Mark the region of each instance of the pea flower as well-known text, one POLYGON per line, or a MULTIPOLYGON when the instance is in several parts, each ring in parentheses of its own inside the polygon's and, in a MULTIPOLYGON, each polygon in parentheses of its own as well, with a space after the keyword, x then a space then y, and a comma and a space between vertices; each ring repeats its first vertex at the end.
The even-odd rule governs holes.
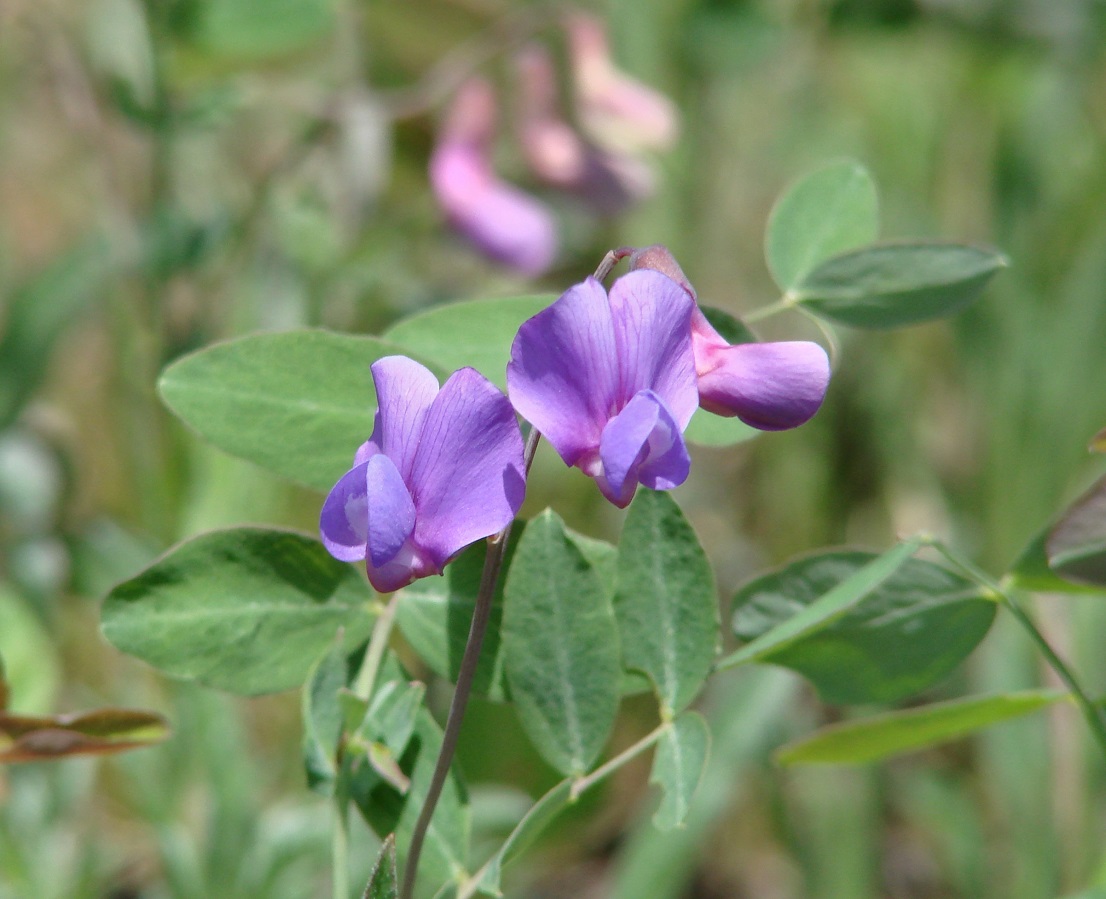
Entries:
POLYGON ((392 592, 426 575, 439 574, 454 555, 470 543, 496 533, 512 520, 523 502, 525 487, 522 438, 511 404, 499 390, 471 367, 456 371, 441 388, 431 371, 405 356, 389 356, 376 361, 371 369, 379 401, 371 438, 357 450, 352 468, 337 483, 323 503, 320 518, 321 539, 329 552, 341 561, 365 561, 369 581, 378 592, 392 592))
POLYGON ((514 341, 507 370, 508 391, 513 405, 552 445, 567 465, 578 467, 595 480, 602 493, 617 506, 626 507, 640 482, 651 489, 672 489, 685 481, 691 461, 682 435, 698 403, 690 321, 694 303, 688 293, 666 275, 644 269, 626 275, 615 282, 608 294, 594 277, 572 287, 552 305, 523 323, 514 341))
MULTIPOLYGON (((737 417, 750 426, 763 430, 781 430, 796 427, 808 421, 819 409, 827 391, 830 374, 829 360, 823 348, 815 342, 799 341, 729 344, 710 323, 696 305, 690 323, 700 404, 706 411, 725 417, 737 417)), ((651 270, 663 273, 680 285, 693 300, 697 298, 694 289, 671 254, 665 247, 657 245, 634 251, 630 254, 630 270, 651 270)))
POLYGON ((550 209, 536 198, 502 180, 492 168, 490 157, 496 122, 495 96, 490 84, 482 78, 472 78, 458 91, 430 160, 430 181, 434 192, 451 225, 488 257, 530 276, 539 275, 552 264, 557 250, 556 222, 550 209))

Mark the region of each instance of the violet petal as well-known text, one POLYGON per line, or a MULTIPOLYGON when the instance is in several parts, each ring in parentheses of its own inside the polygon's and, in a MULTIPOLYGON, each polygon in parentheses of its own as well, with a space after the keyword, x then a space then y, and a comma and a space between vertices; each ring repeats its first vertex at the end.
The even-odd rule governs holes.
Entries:
POLYGON ((368 530, 368 507, 366 473, 367 462, 354 467, 341 478, 327 496, 320 513, 320 534, 322 542, 330 554, 341 561, 357 561, 365 559, 368 530))
POLYGON ((575 465, 583 456, 596 450, 603 430, 619 397, 618 359, 610 305, 603 287, 592 277, 574 286, 549 307, 523 323, 513 343, 507 373, 509 395, 514 406, 552 445, 569 466, 575 465))
POLYGON ((368 558, 373 566, 379 568, 394 560, 414 530, 416 519, 416 509, 411 496, 391 458, 384 454, 377 454, 368 461, 365 474, 367 486, 367 538, 368 558))
POLYGON ((816 413, 825 396, 830 376, 829 359, 821 346, 813 342, 795 341, 791 342, 757 343, 711 348, 699 360, 699 382, 700 404, 709 412, 728 417, 736 416, 749 425, 764 430, 783 430, 801 425, 816 413))
POLYGON ((422 439, 415 457, 409 486, 418 512, 413 541, 439 571, 454 554, 473 541, 494 534, 511 521, 523 502, 525 487, 522 437, 510 402, 494 385, 472 368, 464 368, 454 374, 441 389, 425 420, 422 439))
POLYGON ((411 463, 420 440, 423 422, 432 402, 439 390, 439 384, 435 376, 424 366, 408 357, 396 355, 380 358, 371 367, 378 403, 373 432, 368 443, 359 448, 354 464, 359 463, 378 453, 385 453, 392 461, 403 479, 409 476, 411 463))
POLYGON ((636 270, 618 279, 611 288, 609 301, 616 336, 620 378, 619 398, 623 404, 644 388, 652 390, 663 399, 681 431, 686 427, 699 402, 689 323, 695 303, 689 294, 671 278, 652 270, 636 270))
POLYGON ((690 470, 690 458, 679 426, 661 398, 652 391, 644 390, 636 395, 617 416, 609 422, 603 433, 600 450, 604 470, 597 482, 604 495, 620 508, 626 506, 633 497, 637 484, 641 483, 652 489, 670 489, 684 482, 690 470))

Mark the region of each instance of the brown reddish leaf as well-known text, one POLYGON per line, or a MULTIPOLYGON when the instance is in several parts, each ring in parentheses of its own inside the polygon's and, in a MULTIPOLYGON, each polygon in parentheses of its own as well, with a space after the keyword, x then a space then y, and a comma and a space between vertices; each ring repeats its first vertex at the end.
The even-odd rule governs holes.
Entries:
POLYGON ((1106 476, 1099 480, 1067 509, 1049 533, 1046 543, 1046 551, 1050 567, 1060 576, 1077 583, 1106 587, 1106 476))
POLYGON ((112 708, 68 715, 46 716, 29 716, 11 715, 0 711, 0 762, 19 762, 40 761, 67 756, 108 754, 155 744, 167 738, 169 731, 168 723, 161 715, 149 712, 112 708))

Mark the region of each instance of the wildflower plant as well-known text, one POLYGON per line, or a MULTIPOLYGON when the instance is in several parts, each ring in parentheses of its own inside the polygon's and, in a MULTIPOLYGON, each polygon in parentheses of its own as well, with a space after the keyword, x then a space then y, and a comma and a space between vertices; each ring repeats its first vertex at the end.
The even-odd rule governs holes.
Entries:
POLYGON ((820 549, 732 588, 717 581, 706 552, 670 490, 696 477, 696 442, 735 447, 758 432, 799 426, 817 412, 829 387, 834 326, 890 329, 954 314, 1006 263, 993 250, 946 242, 876 242, 875 188, 861 165, 835 162, 798 181, 778 202, 767 227, 767 261, 782 298, 745 319, 788 312, 818 320, 831 352, 807 340, 763 343, 731 315, 704 305, 672 254, 660 247, 615 250, 591 277, 551 295, 457 302, 417 313, 374 337, 307 331, 252 336, 203 349, 168 366, 158 387, 175 414, 216 446, 320 492, 320 536, 251 526, 206 533, 185 542, 112 591, 103 608, 103 633, 119 648, 176 677, 247 695, 301 687, 308 783, 335 805, 334 897, 349 898, 348 855, 376 850, 349 843, 348 815, 360 813, 384 844, 366 897, 497 896, 507 867, 563 809, 628 762, 652 751, 652 780, 663 793, 653 823, 667 830, 686 820, 710 748, 710 726, 694 707, 708 679, 721 672, 761 663, 798 671, 828 702, 891 707, 808 735, 778 750, 781 763, 867 762, 931 745, 1071 697, 1106 751, 1106 732, 1098 710, 1019 604, 1018 589, 1074 590, 1103 585, 1104 524, 1101 482, 1056 521, 1002 579, 991 578, 929 535, 889 536, 882 550, 820 549), (561 777, 495 849, 474 853, 470 802, 452 758, 468 697, 474 693, 511 706, 536 750, 561 777), (983 639, 999 609, 1026 625, 1066 689, 965 697, 903 709, 894 707, 952 673, 983 639), (568 528, 555 509, 523 509, 524 481, 542 438, 625 516, 617 545, 568 528), (608 745, 624 694, 647 691, 656 698, 656 728, 616 753, 608 745), (430 713, 416 672, 456 684, 445 727, 430 713), (612 265, 627 258, 629 271, 607 284, 612 265))

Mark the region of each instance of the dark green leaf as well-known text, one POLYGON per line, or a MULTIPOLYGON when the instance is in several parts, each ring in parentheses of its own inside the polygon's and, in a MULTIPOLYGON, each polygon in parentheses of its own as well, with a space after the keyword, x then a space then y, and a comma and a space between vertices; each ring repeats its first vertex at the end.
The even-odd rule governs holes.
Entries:
POLYGON ((340 634, 310 669, 302 696, 301 710, 304 727, 304 752, 308 783, 315 790, 323 784, 332 782, 337 774, 337 753, 343 725, 343 711, 339 700, 340 692, 347 684, 349 673, 346 655, 343 651, 343 638, 340 634))
POLYGON ((375 692, 363 721, 357 733, 364 739, 381 742, 398 758, 406 749, 412 737, 426 689, 423 683, 391 680, 380 685, 375 692))
POLYGON ((566 534, 561 520, 548 509, 527 525, 506 580, 502 638, 506 671, 512 697, 524 727, 542 756, 564 774, 583 774, 597 757, 610 734, 618 708, 620 674, 618 636, 609 597, 591 566, 566 534))
POLYGON ((697 712, 687 711, 679 715, 658 742, 649 782, 659 784, 663 792, 661 803, 653 817, 653 822, 658 829, 667 831, 682 825, 687 816, 709 755, 710 729, 705 719, 697 712))
POLYGON ((445 371, 452 371, 467 366, 475 368, 503 390, 506 386, 506 369, 514 337, 523 322, 551 304, 557 298, 551 295, 465 301, 436 307, 401 320, 386 330, 381 337, 445 371))
POLYGON ((653 683, 665 718, 679 713, 697 695, 712 666, 719 643, 718 603, 712 570, 697 537, 673 499, 665 492, 639 489, 629 509, 619 543, 618 586, 614 607, 619 629, 624 666, 647 673, 653 683))
POLYGON ((905 543, 881 557, 866 552, 836 551, 805 557, 744 586, 735 597, 734 631, 740 638, 755 641, 740 652, 753 651, 757 641, 787 627, 830 598, 848 593, 850 598, 816 628, 804 628, 794 638, 759 648, 756 659, 790 667, 810 679, 826 701, 838 703, 892 702, 921 691, 950 673, 984 637, 995 615, 995 604, 979 586, 932 563, 910 558, 902 550, 915 544, 905 543), (880 577, 871 577, 877 566, 880 577))
POLYGON ((1100 479, 1065 511, 1049 533, 1046 544, 1046 550, 1050 567, 1063 578, 1079 583, 1099 587, 1106 587, 1106 477, 1100 479))
POLYGON ((786 191, 773 208, 767 227, 765 251, 769 268, 778 286, 784 291, 791 290, 813 268, 831 256, 875 240, 878 232, 878 203, 876 187, 865 167, 852 160, 840 160, 832 163, 805 176, 786 191))
POLYGON ((115 587, 104 602, 101 627, 108 640, 119 649, 146 661, 170 676, 248 695, 291 689, 303 683, 310 667, 342 627, 351 646, 367 638, 374 619, 371 592, 355 566, 335 561, 318 541, 300 533, 256 528, 238 528, 204 534, 175 547, 134 578, 115 587))
POLYGON ((993 275, 1008 264, 1003 256, 992 250, 951 243, 889 243, 867 247, 830 258, 805 275, 790 293, 797 302, 818 315, 846 325, 865 328, 896 328, 951 315, 973 301, 993 275))
POLYGON ((724 310, 709 306, 699 304, 699 308, 709 323, 719 334, 724 340, 733 345, 757 342, 757 337, 743 322, 724 310))
POLYGON ((110 708, 80 714, 36 717, 12 715, 0 711, 0 763, 40 761, 69 756, 109 754, 155 744, 167 738, 170 732, 166 720, 156 713, 110 708))
POLYGON ((1026 715, 1068 697, 1065 692, 1053 690, 1030 690, 1019 692, 966 698, 880 714, 861 720, 832 725, 777 750, 775 759, 782 764, 824 763, 855 764, 872 762, 905 752, 915 751, 953 740, 997 723, 1026 715))
POLYGON ((367 886, 361 899, 398 899, 398 882, 396 860, 395 835, 389 835, 384 841, 367 886))
POLYGON ((396 347, 370 337, 349 336, 320 331, 297 331, 251 336, 218 344, 184 357, 166 368, 158 382, 161 396, 174 413, 215 446, 288 479, 326 491, 351 467, 356 450, 372 433, 376 399, 369 366, 379 358, 400 352, 396 347))

